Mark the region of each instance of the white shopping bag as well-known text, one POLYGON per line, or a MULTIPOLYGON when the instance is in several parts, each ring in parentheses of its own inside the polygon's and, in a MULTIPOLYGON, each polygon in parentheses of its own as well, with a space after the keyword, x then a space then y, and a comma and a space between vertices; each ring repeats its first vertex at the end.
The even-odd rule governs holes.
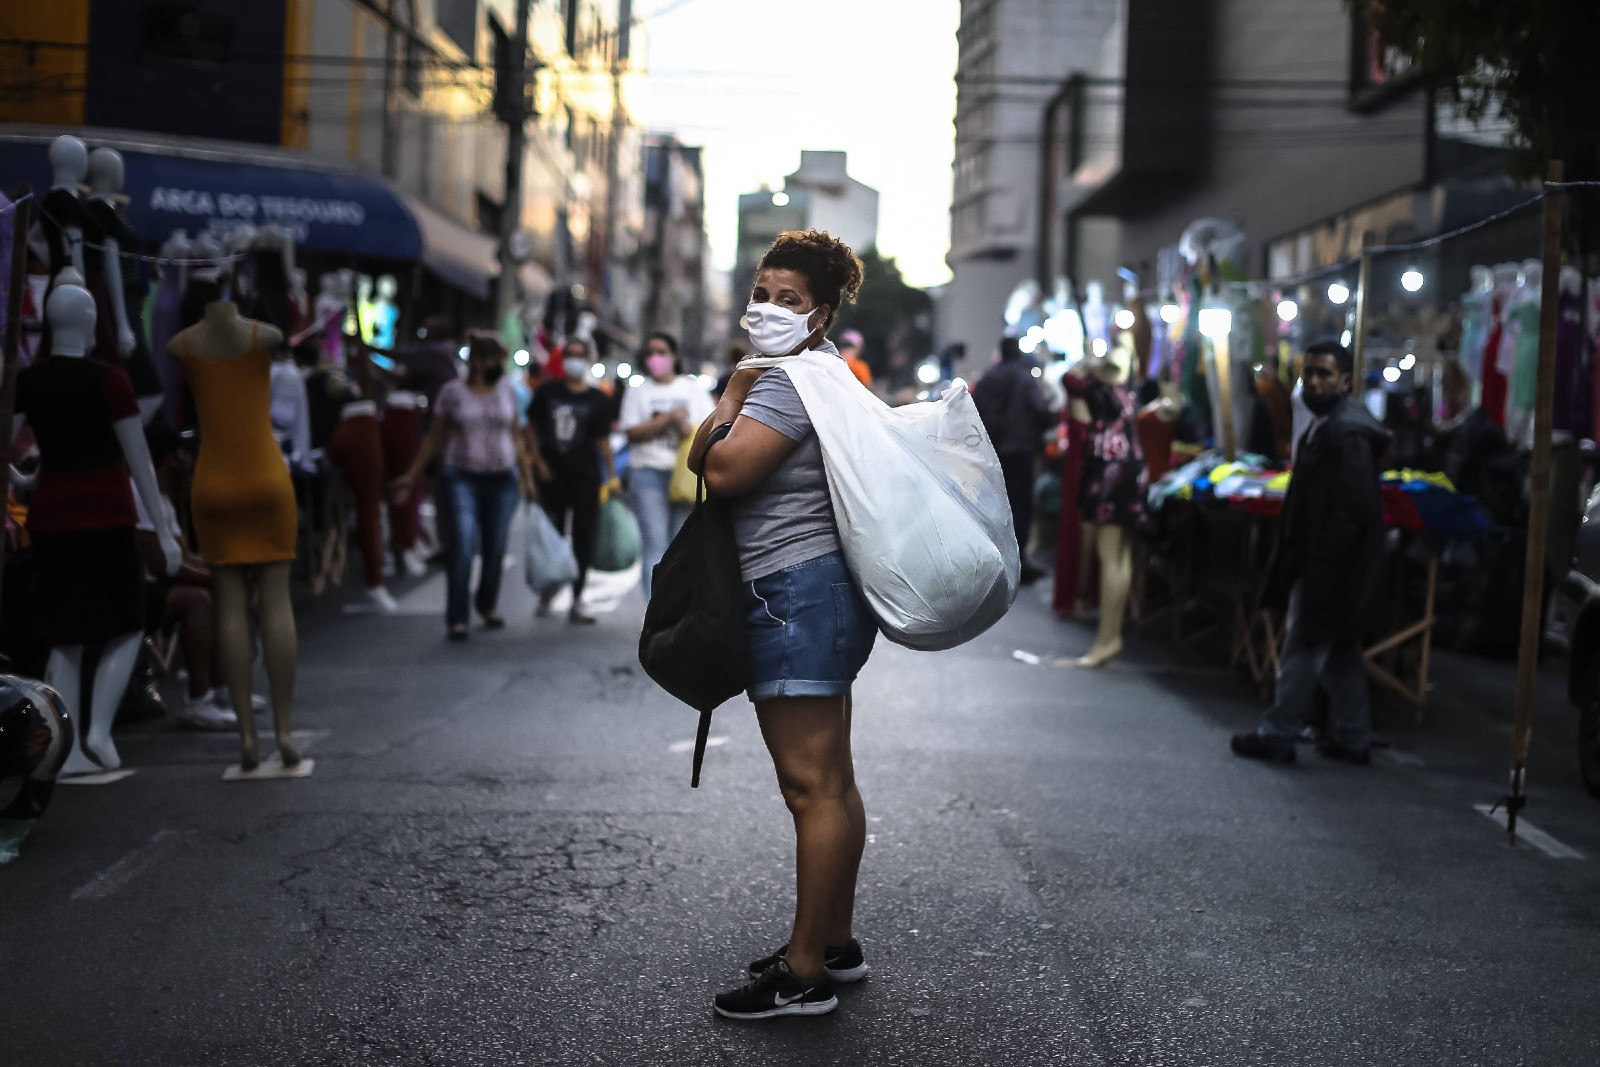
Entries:
POLYGON ((531 590, 540 595, 576 581, 578 575, 578 566, 571 546, 555 527, 541 507, 528 503, 524 509, 524 566, 525 578, 531 590))
POLYGON ((782 367, 792 381, 818 436, 846 563, 885 634, 892 641, 914 649, 933 651, 956 647, 985 631, 1004 615, 1015 598, 1020 582, 1020 556, 999 461, 965 386, 953 387, 939 400, 892 409, 860 383, 830 344, 821 349, 781 358, 755 357, 742 361, 740 367, 782 367))

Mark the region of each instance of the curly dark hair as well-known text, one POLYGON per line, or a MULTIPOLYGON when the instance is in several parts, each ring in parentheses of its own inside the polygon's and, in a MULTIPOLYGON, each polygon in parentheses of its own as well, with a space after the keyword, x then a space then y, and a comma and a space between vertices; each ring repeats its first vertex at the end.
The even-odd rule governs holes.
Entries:
POLYGON ((779 235, 760 262, 758 269, 794 270, 804 276, 815 300, 830 309, 827 327, 833 324, 844 302, 854 302, 863 281, 863 264, 849 247, 824 230, 787 231, 779 235))

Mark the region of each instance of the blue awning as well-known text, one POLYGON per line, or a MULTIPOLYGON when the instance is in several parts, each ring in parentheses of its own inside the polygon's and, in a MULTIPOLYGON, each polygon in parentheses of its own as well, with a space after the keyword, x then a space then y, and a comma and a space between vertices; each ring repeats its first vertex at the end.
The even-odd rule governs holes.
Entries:
MULTIPOLYGON (((225 233, 243 224, 285 226, 295 235, 296 243, 307 252, 413 262, 425 259, 426 244, 419 224, 402 199, 381 180, 354 173, 292 165, 216 158, 214 154, 154 151, 112 142, 124 158, 128 222, 146 241, 157 245, 173 231, 225 233)), ((25 181, 41 192, 53 183, 48 160, 49 137, 28 135, 0 137, 0 189, 25 181)), ((107 141, 87 139, 92 148, 107 141)))

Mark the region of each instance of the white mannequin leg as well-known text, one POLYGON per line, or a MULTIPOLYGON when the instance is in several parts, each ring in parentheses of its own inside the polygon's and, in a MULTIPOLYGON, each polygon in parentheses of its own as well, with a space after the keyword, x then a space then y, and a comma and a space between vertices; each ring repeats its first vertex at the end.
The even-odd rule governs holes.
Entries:
POLYGON ((78 693, 83 651, 82 646, 69 646, 52 652, 46 681, 58 690, 78 716, 78 742, 63 769, 63 774, 85 774, 119 769, 121 761, 111 737, 115 715, 125 691, 138 655, 142 635, 136 632, 112 639, 107 643, 95 671, 90 692, 78 693), (65 682, 70 674, 70 687, 77 699, 73 700, 57 681, 65 682))
POLYGON ((82 646, 64 646, 51 649, 44 681, 57 691, 73 718, 74 742, 60 774, 69 775, 100 773, 103 769, 86 754, 83 747, 86 741, 86 728, 85 717, 81 711, 82 703, 81 684, 82 646))

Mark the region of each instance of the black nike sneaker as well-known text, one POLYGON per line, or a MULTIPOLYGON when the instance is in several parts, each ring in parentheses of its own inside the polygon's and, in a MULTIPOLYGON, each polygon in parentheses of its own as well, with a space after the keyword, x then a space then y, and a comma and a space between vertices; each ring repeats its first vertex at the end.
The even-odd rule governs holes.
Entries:
MULTIPOLYGON (((860 943, 853 937, 845 946, 826 946, 824 964, 827 975, 833 983, 850 984, 864 980, 870 973, 870 967, 865 963, 860 943)), ((752 977, 757 977, 785 959, 789 947, 786 943, 775 953, 752 962, 748 969, 752 977)))
POLYGON ((715 999, 715 1010, 720 1016, 742 1020, 759 1020, 790 1015, 822 1015, 832 1011, 839 1005, 832 982, 825 971, 814 980, 804 982, 792 973, 786 960, 780 958, 777 963, 742 987, 719 995, 715 999))

